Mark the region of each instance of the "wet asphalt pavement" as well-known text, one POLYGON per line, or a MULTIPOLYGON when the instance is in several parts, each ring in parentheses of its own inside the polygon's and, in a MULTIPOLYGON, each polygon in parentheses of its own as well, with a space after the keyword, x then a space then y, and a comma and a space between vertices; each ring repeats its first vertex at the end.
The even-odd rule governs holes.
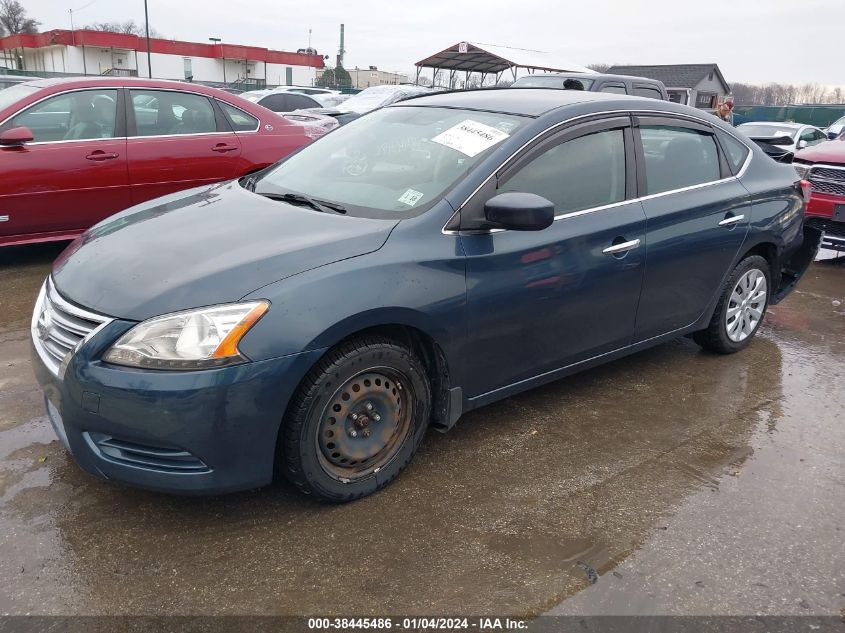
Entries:
POLYGON ((620 613, 845 615, 845 261, 815 263, 795 293, 771 311, 752 346, 733 356, 711 356, 685 338, 465 415, 449 435, 430 433, 413 463, 393 485, 372 497, 344 506, 324 506, 302 497, 285 484, 219 498, 180 498, 136 490, 96 479, 80 470, 61 447, 47 421, 29 361, 28 324, 36 291, 61 245, 0 249, 0 614, 296 614, 300 615, 620 613))

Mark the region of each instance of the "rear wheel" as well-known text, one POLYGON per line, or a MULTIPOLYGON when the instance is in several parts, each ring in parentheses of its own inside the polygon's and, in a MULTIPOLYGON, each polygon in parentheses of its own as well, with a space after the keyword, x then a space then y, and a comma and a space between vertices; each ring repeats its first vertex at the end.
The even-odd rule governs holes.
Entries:
POLYGON ((754 255, 745 258, 738 264, 726 282, 710 323, 707 328, 693 335, 694 340, 705 349, 725 354, 736 352, 745 347, 753 337, 760 325, 768 305, 770 282, 770 273, 767 261, 762 257, 754 255))
POLYGON ((411 460, 421 441, 429 420, 431 395, 425 369, 410 349, 389 339, 363 338, 347 342, 330 351, 307 375, 294 398, 285 419, 280 446, 284 475, 305 493, 332 502, 349 501, 372 493, 391 482, 411 460))

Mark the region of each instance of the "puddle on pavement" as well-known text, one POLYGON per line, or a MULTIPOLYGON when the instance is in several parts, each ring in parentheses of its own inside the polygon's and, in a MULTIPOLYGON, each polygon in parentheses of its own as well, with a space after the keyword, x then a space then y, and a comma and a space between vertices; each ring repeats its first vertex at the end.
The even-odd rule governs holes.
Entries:
MULTIPOLYGON (((830 389, 845 365, 845 327, 825 317, 833 296, 841 296, 843 266, 815 264, 798 292, 777 308, 759 338, 743 353, 727 357, 702 353, 690 340, 682 339, 467 414, 450 434, 429 433, 416 460, 393 485, 373 497, 343 506, 320 506, 283 485, 225 497, 202 499, 171 497, 118 486, 83 474, 51 438, 31 393, 35 392, 27 360, 20 360, 16 340, 0 341, 0 359, 16 349, 10 396, 0 388, 0 490, 0 613, 250 613, 279 614, 490 613, 537 614, 609 573, 666 523, 676 506, 695 491, 719 495, 721 482, 755 458, 749 438, 761 429, 776 436, 791 396, 783 390, 783 375, 814 375, 807 388, 830 389)), ((6 326, 9 333, 25 332, 31 301, 48 267, 33 254, 20 273, 0 260, 0 305, 16 328, 6 326)))

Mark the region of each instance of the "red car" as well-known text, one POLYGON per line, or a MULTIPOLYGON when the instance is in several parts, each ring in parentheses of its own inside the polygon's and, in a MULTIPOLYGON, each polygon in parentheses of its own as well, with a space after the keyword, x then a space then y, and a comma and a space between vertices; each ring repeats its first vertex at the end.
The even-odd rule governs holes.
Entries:
POLYGON ((800 151, 796 153, 793 164, 800 177, 810 182, 811 193, 806 212, 806 224, 820 228, 824 230, 823 246, 845 252, 845 140, 841 139, 828 141, 800 151))
POLYGON ((132 205, 179 190, 238 177, 265 168, 324 133, 320 127, 297 125, 270 111, 224 91, 188 83, 115 77, 37 80, 0 90, 0 246, 72 239, 103 218, 132 205))

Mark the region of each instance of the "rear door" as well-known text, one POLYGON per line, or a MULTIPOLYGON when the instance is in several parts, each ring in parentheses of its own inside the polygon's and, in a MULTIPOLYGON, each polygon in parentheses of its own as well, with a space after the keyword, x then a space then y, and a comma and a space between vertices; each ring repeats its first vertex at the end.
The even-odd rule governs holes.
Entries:
POLYGON ((688 326, 699 318, 718 291, 747 234, 751 217, 750 195, 731 172, 728 163, 722 155, 711 126, 682 119, 658 117, 636 117, 635 133, 638 145, 639 184, 648 225, 646 240, 646 271, 637 319, 635 339, 641 341, 688 326))
POLYGON ((81 230, 130 205, 126 152, 125 125, 120 91, 116 89, 87 89, 59 93, 38 102, 12 117, 0 126, 0 131, 20 127, 31 128, 34 141, 15 147, 0 147, 0 226, 0 241, 27 234, 43 239, 81 230))
POLYGON ((241 142, 213 101, 205 95, 183 91, 141 88, 128 90, 128 119, 129 135, 127 146, 130 185, 133 202, 137 203, 184 189, 234 178, 244 174, 249 164, 241 157, 241 142))

